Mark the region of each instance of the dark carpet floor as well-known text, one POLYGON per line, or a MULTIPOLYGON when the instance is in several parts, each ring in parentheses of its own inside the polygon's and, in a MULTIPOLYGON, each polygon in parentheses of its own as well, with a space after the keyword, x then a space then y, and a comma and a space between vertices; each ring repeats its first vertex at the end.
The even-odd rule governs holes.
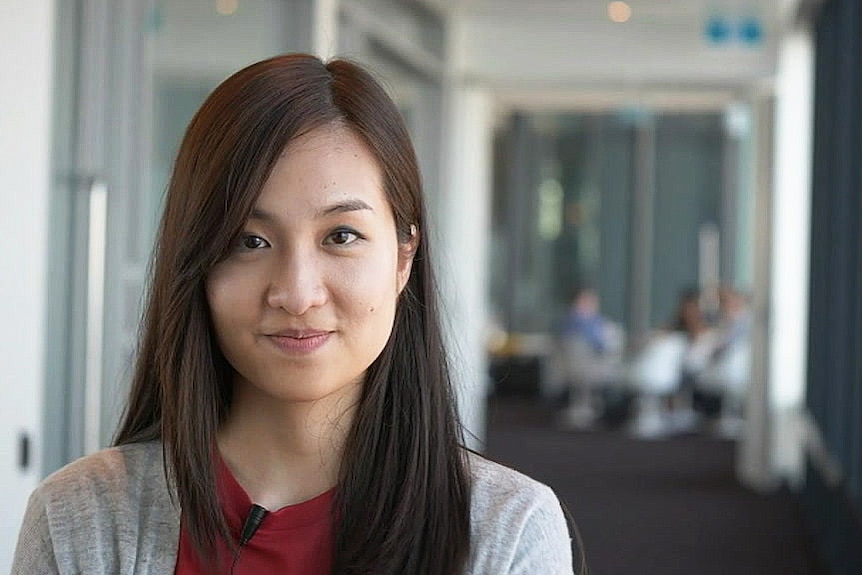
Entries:
POLYGON ((763 496, 744 489, 735 479, 733 470, 734 444, 729 441, 694 435, 659 441, 639 441, 615 431, 574 432, 555 428, 553 411, 522 400, 491 400, 486 452, 487 456, 518 469, 553 487, 569 508, 582 534, 590 575, 827 575, 819 566, 806 533, 797 498, 787 490, 763 496))

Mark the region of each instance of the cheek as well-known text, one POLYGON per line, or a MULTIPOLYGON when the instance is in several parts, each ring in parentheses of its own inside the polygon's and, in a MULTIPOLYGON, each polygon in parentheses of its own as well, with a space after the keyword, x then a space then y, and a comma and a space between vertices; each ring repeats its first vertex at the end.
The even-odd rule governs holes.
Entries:
POLYGON ((211 274, 206 283, 206 296, 214 322, 217 326, 234 323, 246 314, 248 310, 254 306, 257 297, 252 279, 249 274, 239 274, 223 269, 217 269, 211 274))
POLYGON ((367 321, 375 324, 388 318, 393 315, 398 294, 398 283, 394 258, 388 257, 374 265, 363 265, 353 267, 342 275, 339 281, 340 285, 341 299, 348 307, 353 320, 357 322, 367 321))

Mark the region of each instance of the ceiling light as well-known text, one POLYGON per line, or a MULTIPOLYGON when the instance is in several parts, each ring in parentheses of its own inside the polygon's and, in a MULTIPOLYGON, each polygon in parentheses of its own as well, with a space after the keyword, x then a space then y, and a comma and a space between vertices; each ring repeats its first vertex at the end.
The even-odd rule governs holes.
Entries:
POLYGON ((221 15, 232 15, 237 11, 238 7, 238 0, 216 0, 216 11, 221 15))
POLYGON ((619 0, 610 2, 607 9, 609 18, 614 22, 618 23, 622 23, 626 22, 630 19, 632 12, 631 8, 628 3, 619 0))

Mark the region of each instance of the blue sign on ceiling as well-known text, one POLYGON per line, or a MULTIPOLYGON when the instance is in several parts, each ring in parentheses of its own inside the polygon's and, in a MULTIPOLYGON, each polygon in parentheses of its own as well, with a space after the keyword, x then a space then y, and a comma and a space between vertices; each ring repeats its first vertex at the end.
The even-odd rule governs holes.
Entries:
POLYGON ((704 30, 704 35, 708 43, 715 45, 725 45, 735 41, 746 45, 753 46, 762 43, 764 35, 763 24, 759 18, 752 16, 748 16, 737 18, 732 18, 722 15, 712 15, 705 21, 704 30))
POLYGON ((761 43, 763 36, 763 30, 761 21, 759 19, 752 17, 746 17, 739 22, 738 29, 738 36, 741 41, 746 44, 753 45, 761 43))
POLYGON ((721 16, 712 16, 706 21, 705 32, 706 37, 712 44, 722 44, 726 43, 731 39, 732 33, 732 27, 729 19, 721 16))

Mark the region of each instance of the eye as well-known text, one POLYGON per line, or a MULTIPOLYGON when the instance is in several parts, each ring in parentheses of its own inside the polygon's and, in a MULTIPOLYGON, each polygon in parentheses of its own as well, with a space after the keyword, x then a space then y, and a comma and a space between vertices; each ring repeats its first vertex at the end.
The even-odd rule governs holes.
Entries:
POLYGON ((251 234, 246 234, 240 237, 238 248, 241 250, 246 251, 251 251, 268 247, 271 245, 264 239, 259 236, 251 234))
POLYGON ((362 237, 358 232, 348 228, 339 228, 330 233, 324 243, 332 245, 345 246, 353 243, 362 237))

